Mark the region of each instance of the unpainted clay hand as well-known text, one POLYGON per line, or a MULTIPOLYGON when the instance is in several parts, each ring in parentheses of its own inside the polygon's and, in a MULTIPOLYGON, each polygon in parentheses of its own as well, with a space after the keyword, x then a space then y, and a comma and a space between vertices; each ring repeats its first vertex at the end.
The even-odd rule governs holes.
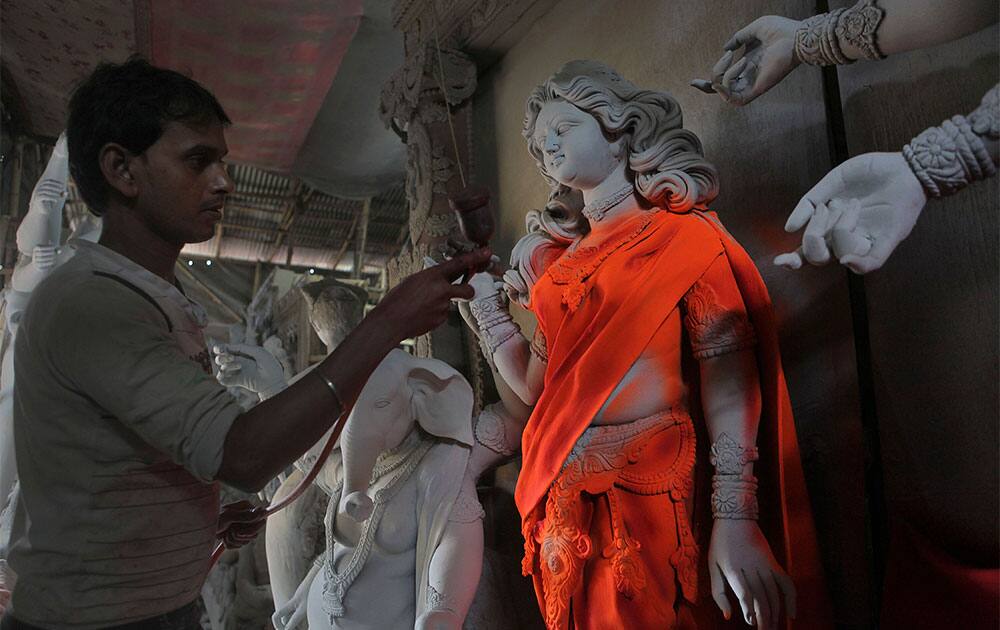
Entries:
POLYGON ((696 79, 691 82, 692 86, 706 93, 717 93, 728 103, 741 106, 747 104, 777 84, 800 64, 794 52, 795 34, 802 22, 778 16, 763 16, 737 32, 724 46, 725 52, 712 69, 712 80, 696 79))
MULTIPOLYGON (((503 283, 492 275, 493 271, 500 265, 500 258, 494 255, 490 259, 490 267, 487 271, 483 271, 475 274, 469 279, 468 284, 474 292, 471 298, 458 297, 454 300, 457 304, 460 315, 473 332, 478 332, 478 327, 470 311, 469 302, 491 296, 499 291, 503 283)), ((428 269, 438 265, 437 261, 430 257, 424 256, 424 268, 428 269)))
POLYGON ((726 592, 727 583, 738 599, 744 620, 750 625, 766 630, 777 630, 783 605, 788 616, 794 618, 796 611, 796 593, 791 579, 777 563, 756 521, 749 520, 717 519, 713 526, 708 557, 713 599, 727 620, 732 617, 732 605, 726 592))
POLYGON ((219 368, 217 378, 219 382, 228 387, 239 386, 256 393, 262 401, 282 391, 287 385, 281 364, 266 350, 258 346, 243 344, 228 344, 212 348, 216 356, 215 361, 219 368))
POLYGON ((797 270, 805 262, 815 265, 824 265, 834 258, 856 273, 863 274, 880 268, 899 244, 912 230, 927 200, 922 186, 900 153, 867 153, 849 159, 832 170, 802 198, 787 220, 785 231, 794 232, 805 227, 802 244, 796 251, 779 255, 774 260, 774 264, 797 270))
POLYGON ((36 267, 38 271, 48 271, 54 266, 59 252, 59 247, 52 245, 40 245, 33 248, 31 258, 32 264, 36 267))
POLYGON ((272 614, 271 620, 275 630, 296 630, 301 624, 304 629, 306 620, 308 595, 312 580, 307 577, 287 602, 272 614))

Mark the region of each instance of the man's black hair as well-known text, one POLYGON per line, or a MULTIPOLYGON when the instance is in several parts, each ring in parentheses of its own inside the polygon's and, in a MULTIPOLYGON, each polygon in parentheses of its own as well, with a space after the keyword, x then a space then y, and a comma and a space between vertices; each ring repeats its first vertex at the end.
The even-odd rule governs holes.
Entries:
POLYGON ((119 143, 135 155, 142 154, 161 137, 167 122, 183 122, 206 124, 215 121, 228 126, 231 122, 216 98, 196 81, 175 71, 156 67, 141 57, 133 56, 121 64, 101 63, 87 79, 76 88, 70 100, 67 130, 70 172, 83 199, 95 215, 101 215, 105 209, 110 188, 100 168, 99 152, 106 143, 119 143))

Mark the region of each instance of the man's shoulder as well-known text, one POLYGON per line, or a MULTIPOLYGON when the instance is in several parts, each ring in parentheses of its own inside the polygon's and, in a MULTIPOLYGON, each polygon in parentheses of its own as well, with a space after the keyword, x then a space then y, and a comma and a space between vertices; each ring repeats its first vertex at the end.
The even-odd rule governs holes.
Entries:
POLYGON ((29 310, 44 309, 55 319, 63 321, 84 317, 91 320, 105 317, 117 319, 130 314, 141 316, 159 312, 155 301, 145 292, 121 276, 96 268, 82 257, 76 256, 57 269, 36 288, 33 294, 29 310))

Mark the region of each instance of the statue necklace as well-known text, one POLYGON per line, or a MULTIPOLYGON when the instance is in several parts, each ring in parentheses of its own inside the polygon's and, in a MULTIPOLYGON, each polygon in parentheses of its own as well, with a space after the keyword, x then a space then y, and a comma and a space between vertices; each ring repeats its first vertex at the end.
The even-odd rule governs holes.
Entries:
POLYGON ((596 222, 603 220, 609 210, 623 201, 634 192, 634 187, 631 183, 627 183, 624 187, 607 197, 590 202, 583 207, 582 213, 589 221, 596 222))

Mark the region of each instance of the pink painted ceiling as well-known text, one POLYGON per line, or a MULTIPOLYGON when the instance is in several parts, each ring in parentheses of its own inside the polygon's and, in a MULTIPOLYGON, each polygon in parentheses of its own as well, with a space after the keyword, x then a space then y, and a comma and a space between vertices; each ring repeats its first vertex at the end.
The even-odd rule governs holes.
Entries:
POLYGON ((134 52, 144 53, 154 64, 182 71, 214 91, 234 123, 227 135, 231 151, 231 160, 288 173, 334 79, 363 14, 360 0, 58 0, 3 0, 0 19, 5 87, 13 92, 15 110, 29 133, 55 137, 64 125, 68 98, 74 85, 101 61, 121 61, 134 52))
POLYGON ((38 135, 56 137, 64 126, 68 97, 74 86, 102 60, 122 61, 136 50, 134 31, 134 13, 132 0, 2 0, 0 11, 0 38, 6 89, 16 91, 15 95, 4 94, 4 100, 12 105, 28 132, 38 135))
POLYGON ((272 0, 152 0, 147 3, 151 60, 156 64, 186 72, 213 91, 234 123, 227 133, 231 160, 288 173, 327 93, 363 15, 361 0, 297 0, 293 2, 272 0))

